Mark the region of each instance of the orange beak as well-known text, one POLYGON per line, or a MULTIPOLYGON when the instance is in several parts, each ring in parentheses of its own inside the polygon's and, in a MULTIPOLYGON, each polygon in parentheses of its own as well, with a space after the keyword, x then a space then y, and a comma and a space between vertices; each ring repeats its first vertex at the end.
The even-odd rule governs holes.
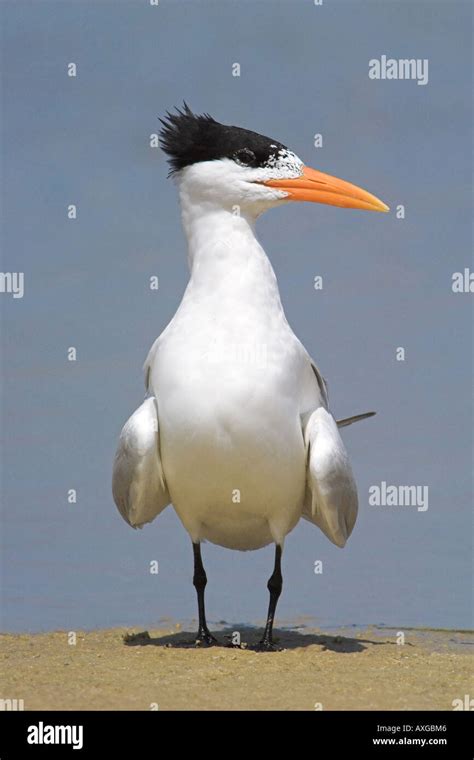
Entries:
POLYGON ((289 200, 314 202, 341 207, 384 212, 389 211, 389 207, 376 197, 353 184, 305 166, 300 177, 293 179, 280 179, 264 181, 263 184, 286 192, 289 200))

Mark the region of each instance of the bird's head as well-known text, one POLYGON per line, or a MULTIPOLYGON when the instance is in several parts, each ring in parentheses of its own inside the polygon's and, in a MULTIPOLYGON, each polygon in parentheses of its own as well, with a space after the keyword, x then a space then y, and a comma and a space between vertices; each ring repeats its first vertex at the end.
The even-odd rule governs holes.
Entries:
POLYGON ((185 103, 182 109, 178 109, 161 120, 163 126, 160 133, 161 147, 169 157, 170 175, 175 175, 186 194, 200 204, 241 209, 256 217, 266 209, 291 201, 308 201, 347 208, 377 211, 389 211, 388 207, 375 196, 352 184, 306 166, 297 155, 280 142, 243 128, 221 124, 207 114, 195 115, 185 103))

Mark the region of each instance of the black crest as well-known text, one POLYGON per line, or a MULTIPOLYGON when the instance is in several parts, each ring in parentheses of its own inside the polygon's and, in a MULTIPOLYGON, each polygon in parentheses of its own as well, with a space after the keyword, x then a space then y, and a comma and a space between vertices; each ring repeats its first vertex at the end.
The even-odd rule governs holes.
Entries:
POLYGON ((166 117, 160 120, 163 126, 160 132, 160 145, 168 156, 172 174, 194 163, 224 158, 230 158, 243 165, 254 167, 263 167, 282 150, 287 150, 286 146, 276 141, 251 131, 239 127, 224 125, 216 121, 209 114, 195 115, 185 102, 182 109, 175 108, 176 113, 168 112, 166 117))

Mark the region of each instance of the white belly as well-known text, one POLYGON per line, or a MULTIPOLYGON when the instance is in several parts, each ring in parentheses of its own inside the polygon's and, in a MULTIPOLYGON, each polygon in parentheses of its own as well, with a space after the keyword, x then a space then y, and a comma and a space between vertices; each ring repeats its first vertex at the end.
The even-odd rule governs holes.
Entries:
POLYGON ((237 403, 228 399, 224 402, 218 398, 207 406, 198 401, 185 406, 179 392, 174 394, 176 405, 171 398, 159 405, 160 423, 161 455, 166 480, 174 508, 194 541, 205 540, 230 548, 246 550, 259 548, 273 541, 281 541, 301 517, 305 483, 305 456, 299 417, 275 409, 271 401, 254 405, 249 401, 237 403))
POLYGON ((245 550, 259 548, 273 541, 281 541, 296 524, 302 513, 305 484, 305 456, 298 395, 295 391, 305 357, 299 358, 299 343, 290 339, 272 344, 267 334, 265 355, 258 357, 208 357, 208 345, 195 334, 190 338, 191 324, 186 324, 187 330, 171 337, 158 353, 153 364, 152 387, 158 399, 161 457, 166 481, 173 504, 180 518, 194 541, 205 539, 226 547, 245 550), (180 334, 184 335, 182 351, 180 334))

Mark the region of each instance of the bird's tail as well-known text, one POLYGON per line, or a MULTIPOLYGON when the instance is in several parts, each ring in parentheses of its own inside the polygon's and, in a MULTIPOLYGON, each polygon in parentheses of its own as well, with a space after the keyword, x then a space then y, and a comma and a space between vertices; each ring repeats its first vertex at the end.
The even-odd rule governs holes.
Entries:
POLYGON ((372 411, 365 413, 356 415, 346 418, 337 421, 337 425, 339 429, 340 428, 350 425, 354 423, 374 416, 377 413, 372 411))

